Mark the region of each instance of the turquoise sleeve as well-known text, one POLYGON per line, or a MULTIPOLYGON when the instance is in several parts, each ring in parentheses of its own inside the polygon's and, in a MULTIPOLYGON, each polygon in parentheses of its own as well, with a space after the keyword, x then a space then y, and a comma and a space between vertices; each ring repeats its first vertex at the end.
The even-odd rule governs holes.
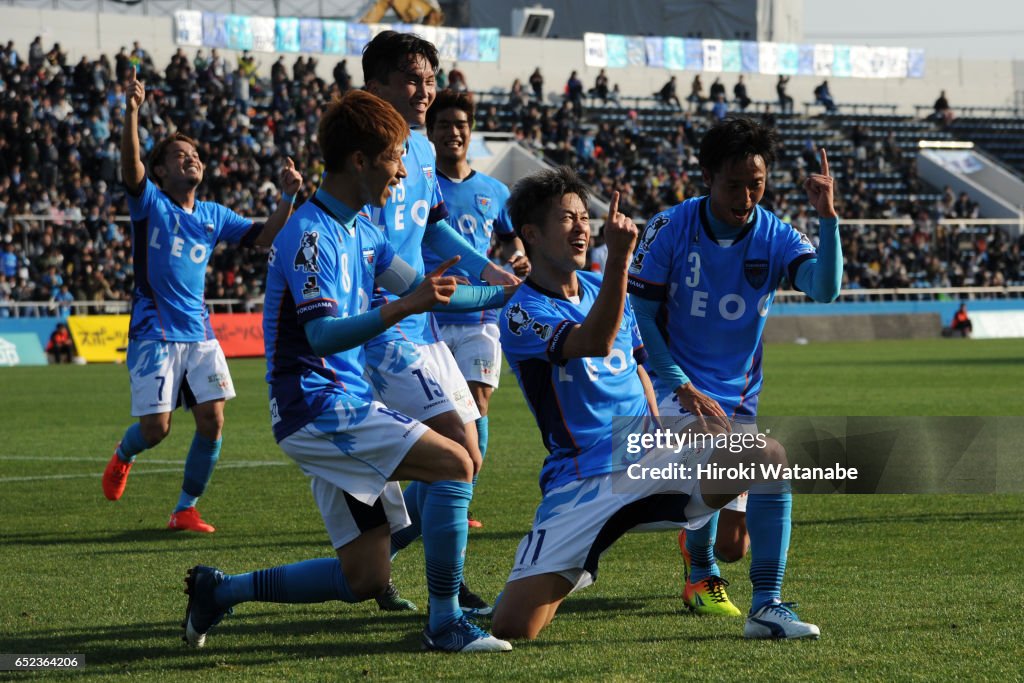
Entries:
POLYGON ((630 299, 645 348, 648 354, 647 365, 656 373, 660 380, 673 389, 690 382, 689 378, 675 362, 671 355, 668 346, 657 325, 656 318, 661 302, 630 295, 630 299))
POLYGON ((797 272, 795 286, 819 303, 829 303, 835 300, 841 288, 843 268, 843 260, 839 235, 839 218, 828 219, 819 218, 819 243, 817 251, 817 258, 811 259, 800 265, 797 272))
POLYGON ((306 323, 303 328, 312 349, 318 356, 323 357, 356 347, 377 336, 386 329, 379 309, 374 309, 365 313, 345 318, 326 316, 314 319, 306 323))
POLYGON ((458 268, 478 277, 490 262, 486 257, 482 255, 457 231, 444 219, 435 223, 428 224, 423 236, 423 244, 430 248, 433 252, 443 260, 458 254, 461 258, 458 268))

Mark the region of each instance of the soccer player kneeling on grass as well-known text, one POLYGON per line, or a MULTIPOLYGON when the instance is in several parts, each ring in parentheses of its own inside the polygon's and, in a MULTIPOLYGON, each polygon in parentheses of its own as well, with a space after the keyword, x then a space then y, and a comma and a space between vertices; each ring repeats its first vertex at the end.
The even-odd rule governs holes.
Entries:
POLYGON ((439 275, 459 260, 455 257, 425 277, 396 255, 388 239, 358 211, 366 204, 381 207, 406 173, 402 158, 408 126, 392 105, 366 92, 354 91, 329 105, 317 132, 327 171, 320 191, 296 212, 274 243, 269 260, 264 323, 272 427, 278 443, 311 480, 311 487, 338 558, 310 560, 239 575, 225 575, 212 567, 194 566, 185 577, 189 596, 184 627, 187 643, 202 647, 208 631, 236 604, 248 601, 306 603, 336 600, 355 603, 377 596, 390 583, 390 534, 410 523, 398 479, 422 481, 423 498, 420 504, 430 612, 422 643, 426 649, 460 652, 511 650, 509 643, 490 636, 464 616, 458 601, 467 533, 467 512, 474 466, 465 448, 414 419, 375 400, 364 376, 366 357, 363 344, 407 316, 436 309, 476 310, 502 305, 515 287, 457 287, 456 279, 439 275), (368 303, 375 284, 402 296, 371 310, 368 303))
MULTIPOLYGON (((494 611, 493 631, 502 638, 535 638, 552 619, 565 596, 596 581, 600 556, 622 535, 634 527, 665 525, 700 527, 719 508, 747 487, 747 483, 702 481, 693 476, 664 479, 637 478, 637 463, 646 467, 785 463, 785 452, 778 443, 765 437, 760 445, 738 450, 703 448, 655 451, 634 464, 621 455, 622 436, 643 428, 657 412, 653 389, 642 365, 645 354, 633 314, 626 298, 627 270, 639 232, 630 219, 618 212, 618 194, 613 197, 604 233, 609 252, 604 278, 584 271, 590 236, 586 187, 567 167, 530 176, 514 186, 508 210, 532 262, 532 273, 502 311, 499 321, 502 346, 549 449, 540 477, 543 497, 535 515, 533 527, 517 548, 510 577, 494 611)), ((778 637, 818 637, 818 628, 796 620, 787 609, 750 616, 745 634, 754 638, 763 628, 778 637)), ((789 531, 778 511, 769 510, 751 529, 753 560, 779 554, 780 538, 789 531)), ((774 492, 787 486, 785 482, 761 482, 750 488, 774 492)), ((769 589, 777 600, 781 586, 781 573, 769 589)))

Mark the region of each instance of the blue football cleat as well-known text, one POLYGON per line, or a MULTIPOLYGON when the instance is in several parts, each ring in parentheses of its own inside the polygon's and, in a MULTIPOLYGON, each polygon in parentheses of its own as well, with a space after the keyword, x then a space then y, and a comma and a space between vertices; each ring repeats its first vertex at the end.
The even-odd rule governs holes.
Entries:
POLYGON ((424 649, 448 652, 493 652, 512 651, 512 646, 509 642, 496 638, 479 627, 467 618, 464 615, 436 633, 431 633, 429 628, 424 630, 422 637, 424 649))

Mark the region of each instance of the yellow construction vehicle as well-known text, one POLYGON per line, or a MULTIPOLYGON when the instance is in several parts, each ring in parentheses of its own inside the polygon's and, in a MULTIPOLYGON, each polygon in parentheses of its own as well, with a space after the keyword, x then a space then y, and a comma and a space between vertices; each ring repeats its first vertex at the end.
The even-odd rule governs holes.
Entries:
POLYGON ((376 0, 363 14, 359 20, 362 23, 379 23, 389 9, 393 10, 402 22, 435 26, 441 26, 444 21, 444 15, 437 0, 376 0))

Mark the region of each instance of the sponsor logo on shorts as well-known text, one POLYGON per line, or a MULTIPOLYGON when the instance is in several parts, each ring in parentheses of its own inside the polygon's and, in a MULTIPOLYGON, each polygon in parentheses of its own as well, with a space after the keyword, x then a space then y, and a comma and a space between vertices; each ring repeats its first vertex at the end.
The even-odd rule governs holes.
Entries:
POLYGON ((226 389, 228 385, 229 379, 227 375, 223 373, 215 373, 208 376, 208 381, 211 385, 215 385, 222 389, 226 389))
POLYGON ((489 375, 493 373, 494 362, 488 359, 484 359, 478 358, 473 361, 474 366, 479 367, 482 375, 489 375))

